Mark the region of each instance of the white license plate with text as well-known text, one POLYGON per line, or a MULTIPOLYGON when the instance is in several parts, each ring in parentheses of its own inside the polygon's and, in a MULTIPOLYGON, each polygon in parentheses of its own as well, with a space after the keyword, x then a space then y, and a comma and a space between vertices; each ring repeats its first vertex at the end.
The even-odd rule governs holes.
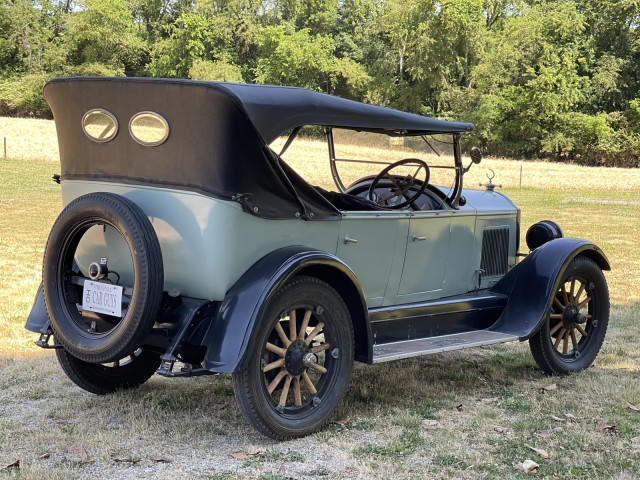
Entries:
POLYGON ((82 306, 83 310, 91 311, 108 315, 120 317, 122 314, 122 303, 123 287, 119 286, 85 280, 83 286, 83 297, 82 306))

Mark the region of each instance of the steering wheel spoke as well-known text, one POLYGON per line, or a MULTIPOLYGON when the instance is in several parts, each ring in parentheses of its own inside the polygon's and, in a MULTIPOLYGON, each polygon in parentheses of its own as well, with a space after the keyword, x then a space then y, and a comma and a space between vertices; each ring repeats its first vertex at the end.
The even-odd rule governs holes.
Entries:
POLYGON ((368 199, 380 205, 395 209, 401 209, 411 204, 424 193, 429 181, 430 173, 428 165, 422 160, 415 158, 408 158, 393 163, 384 168, 373 180, 370 185, 367 194, 368 199), (393 170, 399 167, 412 165, 417 167, 416 171, 412 174, 400 175, 391 174, 393 170), (390 180, 392 184, 389 187, 389 193, 375 193, 381 182, 385 178, 390 180), (424 169, 424 179, 418 177, 419 173, 424 169), (394 198, 398 199, 400 203, 389 203, 394 198), (401 201, 402 197, 405 201, 401 201))

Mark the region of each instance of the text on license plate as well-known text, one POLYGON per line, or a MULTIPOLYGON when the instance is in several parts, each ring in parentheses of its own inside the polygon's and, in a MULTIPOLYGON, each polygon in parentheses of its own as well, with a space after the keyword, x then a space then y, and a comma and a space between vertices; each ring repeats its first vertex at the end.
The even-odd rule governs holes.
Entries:
POLYGON ((82 306, 83 310, 87 310, 108 315, 121 317, 122 313, 122 303, 123 287, 119 286, 85 280, 83 286, 83 297, 82 306))

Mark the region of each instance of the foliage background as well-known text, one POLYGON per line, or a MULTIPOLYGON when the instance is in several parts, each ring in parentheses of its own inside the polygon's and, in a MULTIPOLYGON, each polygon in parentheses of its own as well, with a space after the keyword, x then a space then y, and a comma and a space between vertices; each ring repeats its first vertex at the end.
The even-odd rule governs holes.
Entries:
POLYGON ((51 117, 40 91, 48 78, 64 75, 116 75, 169 77, 294 85, 426 115, 469 120, 478 127, 465 141, 481 145, 488 154, 521 158, 545 157, 587 164, 640 167, 640 79, 636 67, 640 61, 640 0, 348 0, 0 0, 0 115, 51 117))

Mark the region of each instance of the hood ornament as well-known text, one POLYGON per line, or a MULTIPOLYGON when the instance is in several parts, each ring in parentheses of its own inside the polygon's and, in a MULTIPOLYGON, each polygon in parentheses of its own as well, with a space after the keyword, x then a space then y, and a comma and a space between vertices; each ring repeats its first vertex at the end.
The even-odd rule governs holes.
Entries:
POLYGON ((495 173, 493 169, 489 169, 490 173, 486 173, 487 179, 488 177, 489 182, 485 184, 480 183, 479 186, 485 186, 487 191, 494 191, 495 187, 502 188, 502 184, 495 184, 494 185, 493 180, 495 176, 495 173))

